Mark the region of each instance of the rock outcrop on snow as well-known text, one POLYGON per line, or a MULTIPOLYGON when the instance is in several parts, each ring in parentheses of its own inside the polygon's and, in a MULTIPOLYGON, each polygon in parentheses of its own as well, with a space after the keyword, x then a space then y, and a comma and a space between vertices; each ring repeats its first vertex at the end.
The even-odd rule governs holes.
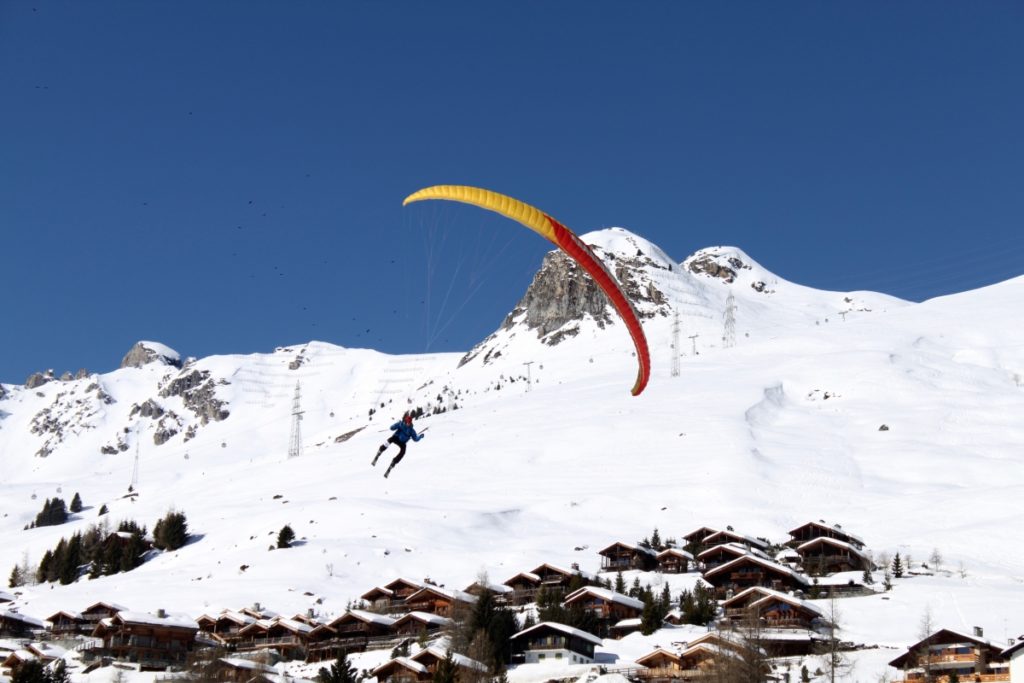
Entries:
POLYGON ((138 341, 121 360, 120 368, 133 367, 140 367, 152 363, 160 363, 178 368, 182 367, 180 356, 177 352, 164 345, 154 342, 138 341))

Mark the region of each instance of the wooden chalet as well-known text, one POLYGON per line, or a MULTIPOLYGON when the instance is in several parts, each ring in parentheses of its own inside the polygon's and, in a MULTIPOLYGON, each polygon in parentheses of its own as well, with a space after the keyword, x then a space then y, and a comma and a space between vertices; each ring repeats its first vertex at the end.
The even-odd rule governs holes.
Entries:
POLYGON ((422 634, 432 634, 437 632, 451 624, 451 619, 439 615, 417 611, 413 611, 406 614, 397 619, 392 627, 393 633, 397 636, 403 636, 417 638, 422 634))
POLYGON ((62 610, 46 618, 46 621, 50 623, 50 632, 55 636, 70 636, 81 635, 90 633, 95 626, 80 613, 62 610))
POLYGON ((532 663, 556 661, 567 664, 588 664, 593 662, 595 647, 602 644, 601 639, 587 632, 554 622, 543 622, 512 636, 513 663, 532 663))
POLYGON ((37 660, 36 656, 32 653, 25 649, 18 649, 11 652, 0 661, 0 668, 9 676, 13 678, 22 665, 27 662, 37 660))
POLYGON ((759 626, 782 629, 811 629, 826 619, 826 615, 815 604, 788 594, 758 586, 746 589, 721 603, 725 620, 735 623, 740 623, 756 616, 759 626))
POLYGON ((475 581, 464 589, 463 592, 477 597, 479 597, 485 593, 490 593, 495 601, 499 604, 508 604, 514 591, 512 587, 504 584, 482 583, 479 581, 475 581))
POLYGON ((850 544, 860 550, 864 549, 864 543, 862 539, 844 530, 838 525, 828 525, 823 521, 806 523, 788 532, 791 538, 787 545, 795 547, 818 538, 830 538, 850 544))
POLYGON ((403 578, 398 578, 383 586, 375 587, 360 597, 369 603, 372 609, 391 612, 400 612, 407 609, 405 602, 408 597, 422 589, 425 585, 403 578))
POLYGON ((697 555, 697 560, 705 571, 709 570, 738 558, 750 555, 756 555, 765 559, 770 559, 766 554, 753 550, 747 546, 737 543, 730 542, 716 545, 707 548, 697 555))
POLYGON ((27 638, 38 632, 46 631, 46 626, 44 622, 32 617, 10 610, 0 610, 0 636, 14 637, 19 638, 27 638))
MULTIPOLYGON (((588 586, 579 589, 568 595, 562 604, 566 607, 579 607, 595 616, 601 625, 601 632, 607 634, 612 633, 612 627, 625 620, 639 619, 643 611, 643 602, 612 590, 599 587, 588 586)), ((632 624, 621 624, 615 635, 619 637, 635 630, 639 630, 639 621, 634 629, 632 624)))
POLYGON ((707 537, 718 532, 716 529, 704 526, 691 532, 683 537, 686 542, 684 547, 693 554, 696 555, 708 547, 704 542, 707 537))
MULTIPOLYGON (((432 680, 439 664, 449 656, 449 652, 433 647, 427 647, 411 657, 402 657, 391 660, 372 671, 372 675, 377 679, 378 683, 428 683, 432 680)), ((461 679, 465 679, 470 675, 487 674, 487 667, 483 664, 460 654, 452 652, 450 654, 461 679)))
POLYGON ((941 629, 911 646, 906 653, 889 662, 889 666, 902 670, 905 683, 922 683, 926 681, 947 680, 954 671, 962 682, 979 681, 990 683, 1000 681, 1010 681, 1010 659, 1006 656, 1004 648, 994 644, 983 636, 980 629, 976 629, 975 634, 971 635, 947 629, 941 629))
POLYGON ((658 571, 669 574, 673 574, 686 573, 689 569, 691 563, 694 563, 695 559, 693 555, 685 550, 674 548, 666 548, 657 554, 656 558, 658 571))
POLYGON ((184 665, 193 647, 199 626, 194 620, 183 617, 171 617, 161 612, 156 615, 124 610, 100 621, 93 632, 93 636, 102 640, 102 646, 88 648, 83 653, 87 659, 102 657, 139 664, 140 671, 165 670, 170 667, 184 665))
POLYGON ((404 608, 409 611, 425 612, 444 617, 450 617, 460 604, 465 606, 474 604, 477 600, 476 596, 460 591, 450 591, 434 586, 428 585, 413 593, 404 600, 404 608))
POLYGON ((240 639, 242 629, 256 622, 256 618, 240 611, 224 610, 218 616, 202 615, 196 620, 201 635, 227 647, 233 647, 240 639))
POLYGON ((222 683, 248 683, 256 676, 260 674, 274 674, 278 671, 267 664, 249 659, 233 657, 226 657, 215 660, 204 672, 204 680, 222 683))
POLYGON ((670 681, 681 680, 685 678, 686 671, 682 667, 682 659, 679 653, 660 648, 656 649, 634 661, 639 665, 645 668, 637 673, 637 677, 652 683, 666 683, 670 681))
POLYGON ((538 575, 528 572, 521 572, 507 580, 503 584, 511 589, 511 594, 507 594, 509 603, 516 606, 521 606, 534 601, 541 586, 541 580, 538 575))
POLYGON ((811 582, 804 576, 785 566, 754 555, 746 555, 706 571, 703 575, 703 579, 715 588, 716 596, 720 599, 726 599, 747 588, 761 586, 784 592, 794 590, 807 591, 811 582))
POLYGON ((1009 664, 1010 675, 1012 680, 1020 681, 1024 680, 1024 638, 1018 640, 1003 651, 1002 656, 1009 664))
POLYGON ((657 552, 648 547, 620 542, 616 542, 598 552, 601 557, 601 571, 608 572, 615 572, 633 570, 649 571, 657 567, 657 552))
POLYGON ((397 619, 389 616, 361 610, 350 610, 324 626, 318 626, 311 635, 311 639, 307 653, 307 661, 321 661, 337 659, 342 653, 360 652, 397 643, 393 631, 397 619))
POLYGON ((112 617, 122 611, 128 611, 128 608, 118 604, 100 601, 89 606, 80 613, 82 617, 92 625, 91 632, 101 620, 112 617))
POLYGON ((822 536, 806 542, 796 547, 796 551, 800 555, 802 567, 805 572, 814 575, 822 575, 855 570, 860 571, 873 569, 873 561, 863 550, 852 544, 838 539, 822 536))
POLYGON ((705 537, 703 543, 705 547, 729 543, 736 543, 761 552, 766 554, 770 548, 770 544, 763 540, 754 537, 741 534, 728 530, 722 530, 709 535, 705 537))
POLYGON ((282 659, 305 659, 307 647, 311 641, 314 627, 303 622, 278 617, 270 620, 258 620, 240 630, 235 647, 239 652, 261 650, 270 650, 276 652, 282 659))

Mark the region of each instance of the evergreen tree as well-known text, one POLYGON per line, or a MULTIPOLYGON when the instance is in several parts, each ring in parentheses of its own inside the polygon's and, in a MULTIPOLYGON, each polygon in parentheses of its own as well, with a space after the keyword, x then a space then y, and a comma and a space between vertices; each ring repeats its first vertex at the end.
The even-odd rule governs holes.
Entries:
POLYGON ((155 547, 161 550, 172 551, 182 547, 187 542, 188 536, 187 520, 184 513, 172 511, 155 524, 153 534, 155 547))
POLYGON ((19 566, 15 565, 12 570, 9 579, 8 588, 16 588, 24 584, 24 579, 22 576, 21 570, 19 566))
POLYGON ((142 564, 144 560, 143 555, 146 548, 141 534, 137 532, 131 534, 124 546, 121 553, 119 571, 130 571, 142 564))
POLYGON ((902 578, 904 571, 904 566, 900 554, 897 552, 892 562, 891 570, 892 574, 895 578, 902 578))
POLYGON ((655 527, 652 534, 650 538, 650 546, 654 549, 659 551, 663 549, 661 538, 657 527, 655 527))
POLYGON ((15 670, 11 677, 11 683, 48 683, 48 677, 43 664, 38 659, 33 659, 24 662, 19 666, 15 670))
POLYGON ((642 592, 642 588, 640 582, 639 577, 635 577, 632 585, 628 593, 629 597, 640 598, 642 592))
POLYGON ((76 532, 66 546, 64 553, 61 555, 57 572, 57 579, 63 586, 74 582, 78 577, 78 570, 81 563, 81 535, 76 532))
POLYGON ((66 667, 65 661, 62 659, 58 659, 46 676, 49 683, 70 683, 70 675, 66 667))
POLYGON ((36 581, 40 583, 47 581, 47 576, 50 570, 50 565, 53 564, 53 552, 50 550, 46 550, 39 563, 36 573, 36 581))
POLYGON ((866 585, 873 585, 874 581, 872 573, 869 569, 865 569, 862 576, 862 582, 866 585))
POLYGON ((83 506, 80 495, 77 491, 74 495, 70 505, 70 511, 74 513, 82 512, 83 506))
POLYGON ((279 532, 277 539, 277 548, 289 548, 291 545, 295 538, 295 534, 291 527, 286 524, 279 532))
POLYGON ((433 676, 432 683, 459 683, 459 673, 450 650, 444 660, 439 661, 436 666, 433 676))
POLYGON ((106 505, 107 504, 102 504, 98 512, 98 516, 106 515, 109 511, 106 505))
POLYGON ((393 648, 390 654, 390 659, 395 659, 401 657, 408 657, 410 653, 410 640, 406 639, 393 648))
POLYGON ((345 653, 342 653, 336 661, 331 665, 330 669, 324 668, 320 668, 317 678, 320 683, 358 683, 361 679, 354 666, 348 661, 345 653))
POLYGON ((801 675, 800 677, 801 683, 810 683, 810 675, 806 665, 801 666, 801 675))
POLYGON ((617 572, 614 587, 614 591, 621 594, 626 594, 626 587, 623 575, 621 570, 617 572))

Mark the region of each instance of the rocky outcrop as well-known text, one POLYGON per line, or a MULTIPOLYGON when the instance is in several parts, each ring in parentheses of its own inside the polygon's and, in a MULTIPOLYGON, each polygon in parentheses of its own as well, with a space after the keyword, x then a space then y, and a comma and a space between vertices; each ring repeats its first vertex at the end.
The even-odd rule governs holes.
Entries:
POLYGON ((215 394, 216 382, 207 371, 192 370, 179 376, 168 383, 160 392, 160 396, 166 398, 173 396, 180 396, 184 402, 185 406, 200 419, 201 424, 205 425, 212 421, 220 421, 226 419, 230 413, 225 408, 226 403, 216 398, 215 394))
POLYGON ((140 405, 136 404, 132 406, 129 417, 134 417, 138 415, 142 417, 153 419, 157 419, 164 415, 164 409, 157 403, 152 398, 140 405))
POLYGON ((25 383, 25 387, 29 389, 35 389, 48 383, 55 380, 54 372, 51 368, 44 373, 42 372, 36 372, 29 376, 25 383))
POLYGON ((179 355, 174 351, 158 343, 141 341, 133 346, 121 361, 120 368, 133 367, 140 367, 152 363, 160 363, 178 368, 182 367, 179 355))

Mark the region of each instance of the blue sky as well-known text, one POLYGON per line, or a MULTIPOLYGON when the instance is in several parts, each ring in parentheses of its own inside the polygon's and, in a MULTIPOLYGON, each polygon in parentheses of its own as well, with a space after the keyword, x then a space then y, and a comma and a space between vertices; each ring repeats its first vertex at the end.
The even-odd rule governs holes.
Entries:
POLYGON ((783 278, 829 290, 872 289, 915 300, 982 286, 1024 273, 1024 8, 1015 2, 958 3, 424 2, 9 2, 0 3, 0 268, 4 297, 0 337, 0 381, 13 384, 42 369, 110 371, 137 339, 157 339, 191 356, 264 351, 313 339, 400 353, 466 349, 494 329, 523 292, 550 245, 520 227, 470 207, 401 206, 401 198, 424 185, 461 182, 495 189, 535 204, 581 233, 617 224, 646 237, 679 259, 704 246, 734 244, 783 278))

